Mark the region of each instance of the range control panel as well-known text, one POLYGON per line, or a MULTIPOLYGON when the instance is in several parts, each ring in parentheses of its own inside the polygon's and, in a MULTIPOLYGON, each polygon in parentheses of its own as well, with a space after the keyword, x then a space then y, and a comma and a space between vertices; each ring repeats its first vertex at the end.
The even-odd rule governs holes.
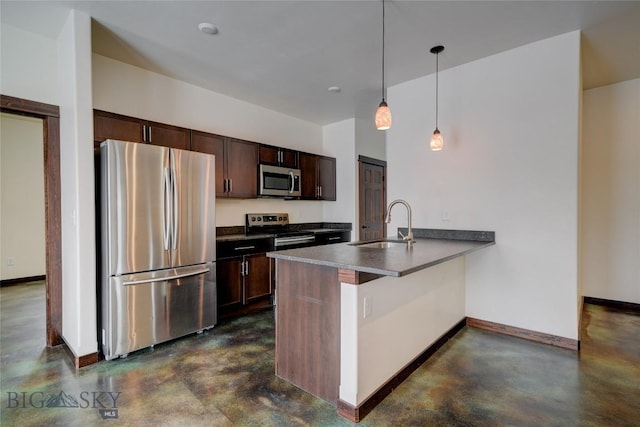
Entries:
POLYGON ((247 213, 246 216, 246 224, 248 227, 281 226, 290 224, 289 223, 288 213, 247 213))

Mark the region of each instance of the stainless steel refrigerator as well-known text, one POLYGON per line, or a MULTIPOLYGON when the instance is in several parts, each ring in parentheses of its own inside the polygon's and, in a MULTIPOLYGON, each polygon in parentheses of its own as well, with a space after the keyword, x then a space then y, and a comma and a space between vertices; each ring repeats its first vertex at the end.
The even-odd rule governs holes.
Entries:
POLYGON ((212 155, 124 141, 106 140, 100 146, 101 180, 102 265, 101 306, 102 351, 107 360, 178 337, 213 327, 217 321, 216 303, 215 234, 215 159, 212 155))

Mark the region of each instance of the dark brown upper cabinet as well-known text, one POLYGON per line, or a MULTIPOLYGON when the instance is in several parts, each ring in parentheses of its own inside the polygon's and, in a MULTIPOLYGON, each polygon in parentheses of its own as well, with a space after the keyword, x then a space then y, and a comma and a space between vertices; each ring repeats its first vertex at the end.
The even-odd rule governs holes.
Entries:
POLYGON ((258 144, 251 142, 198 131, 192 131, 191 142, 191 150, 216 155, 216 196, 223 198, 257 198, 258 144))
POLYGON ((188 150, 190 146, 190 130, 185 128, 145 120, 141 119, 98 110, 94 110, 94 141, 99 142, 109 139, 113 139, 127 141, 143 143, 181 149, 188 150))
POLYGON ((225 198, 258 198, 258 167, 259 163, 301 169, 301 199, 336 201, 336 158, 297 151, 179 127, 94 109, 94 141, 96 148, 101 141, 112 139, 151 144, 212 154, 216 155, 216 197, 225 198))
POLYGON ((336 200, 336 158, 300 152, 299 155, 299 167, 301 171, 301 199, 327 200, 332 201, 336 200))
POLYGON ((265 164, 293 168, 297 168, 298 164, 298 152, 294 150, 261 144, 259 150, 259 160, 261 164, 265 164))

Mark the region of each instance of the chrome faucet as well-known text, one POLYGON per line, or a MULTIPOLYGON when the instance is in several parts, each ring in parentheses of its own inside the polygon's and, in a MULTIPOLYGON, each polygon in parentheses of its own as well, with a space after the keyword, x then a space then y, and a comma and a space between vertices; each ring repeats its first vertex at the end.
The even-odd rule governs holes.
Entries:
POLYGON ((391 211, 393 207, 397 204, 402 204, 406 207, 408 215, 408 232, 405 237, 401 232, 398 233, 402 236, 403 240, 406 240, 409 247, 413 246, 414 242, 413 234, 412 229, 412 213, 410 205, 404 200, 400 199, 396 199, 390 203, 387 209, 385 221, 388 225, 391 221, 391 211))

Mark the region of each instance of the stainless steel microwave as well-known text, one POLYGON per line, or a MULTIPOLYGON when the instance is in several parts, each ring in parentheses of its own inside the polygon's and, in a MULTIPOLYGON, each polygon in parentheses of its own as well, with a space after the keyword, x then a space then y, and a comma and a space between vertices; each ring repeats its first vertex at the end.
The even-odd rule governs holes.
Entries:
POLYGON ((260 164, 259 167, 259 196, 297 197, 301 195, 301 185, 300 170, 296 169, 260 164))

